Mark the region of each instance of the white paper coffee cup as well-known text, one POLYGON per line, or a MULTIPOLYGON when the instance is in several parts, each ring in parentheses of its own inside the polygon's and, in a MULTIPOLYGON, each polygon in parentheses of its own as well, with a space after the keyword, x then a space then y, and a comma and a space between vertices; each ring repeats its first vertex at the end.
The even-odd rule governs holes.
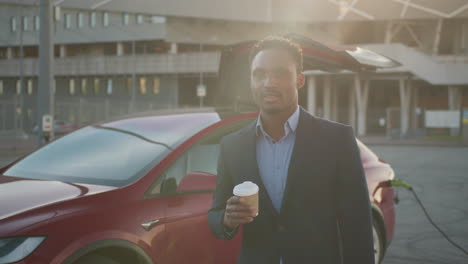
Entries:
POLYGON ((254 183, 250 181, 246 181, 242 183, 235 186, 233 190, 233 194, 236 196, 244 198, 247 204, 255 208, 256 211, 256 215, 258 215, 259 201, 258 197, 259 187, 254 183))

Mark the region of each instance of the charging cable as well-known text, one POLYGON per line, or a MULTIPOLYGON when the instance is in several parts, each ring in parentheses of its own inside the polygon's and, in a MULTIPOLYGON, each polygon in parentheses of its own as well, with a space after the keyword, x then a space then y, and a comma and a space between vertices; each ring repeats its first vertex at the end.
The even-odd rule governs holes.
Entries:
POLYGON ((420 200, 413 188, 407 183, 402 180, 398 179, 393 179, 381 183, 379 186, 384 187, 402 187, 410 191, 414 196, 416 200, 422 209, 430 223, 445 237, 447 241, 460 250, 466 255, 468 255, 468 254, 467 250, 466 250, 449 238, 447 234, 445 233, 437 226, 429 215, 426 209, 420 200))

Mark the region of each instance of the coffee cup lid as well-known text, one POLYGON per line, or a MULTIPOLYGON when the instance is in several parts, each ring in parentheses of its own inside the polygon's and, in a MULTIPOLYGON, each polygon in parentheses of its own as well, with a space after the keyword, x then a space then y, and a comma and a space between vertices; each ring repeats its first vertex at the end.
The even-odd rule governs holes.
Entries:
POLYGON ((244 182, 235 186, 233 190, 233 194, 237 196, 249 196, 254 194, 258 192, 259 188, 256 184, 250 181, 244 181, 244 182))

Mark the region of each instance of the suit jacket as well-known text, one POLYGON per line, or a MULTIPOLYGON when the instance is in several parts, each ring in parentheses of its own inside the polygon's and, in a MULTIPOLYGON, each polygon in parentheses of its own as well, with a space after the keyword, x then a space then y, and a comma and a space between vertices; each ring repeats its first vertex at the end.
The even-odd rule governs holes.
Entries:
POLYGON ((312 263, 317 264, 336 264, 341 263, 372 264, 374 260, 371 211, 368 192, 358 147, 351 127, 315 117, 311 115, 301 108, 295 143, 288 171, 288 176, 280 212, 275 210, 260 177, 256 159, 256 143, 255 122, 240 130, 223 138, 218 164, 217 185, 212 206, 208 215, 208 222, 215 237, 226 240, 231 239, 235 234, 224 232, 223 219, 226 202, 232 195, 233 186, 246 181, 251 181, 259 185, 259 215, 250 223, 243 226, 243 239, 238 263, 247 264, 278 264, 281 256, 284 264, 312 263))

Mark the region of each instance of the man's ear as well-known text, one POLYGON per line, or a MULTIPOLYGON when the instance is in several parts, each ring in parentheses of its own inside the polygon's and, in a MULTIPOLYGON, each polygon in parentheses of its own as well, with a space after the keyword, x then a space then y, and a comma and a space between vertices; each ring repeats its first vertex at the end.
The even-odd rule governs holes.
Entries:
POLYGON ((302 88, 304 86, 305 82, 305 76, 302 72, 298 74, 297 77, 297 88, 298 90, 302 88))

